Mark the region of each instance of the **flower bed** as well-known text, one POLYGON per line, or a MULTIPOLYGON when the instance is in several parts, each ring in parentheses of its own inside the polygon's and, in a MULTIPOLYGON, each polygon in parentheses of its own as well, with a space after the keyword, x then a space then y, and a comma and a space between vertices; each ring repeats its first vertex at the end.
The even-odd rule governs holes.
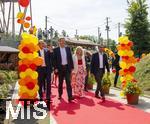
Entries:
POLYGON ((17 72, 13 71, 2 71, 1 69, 0 74, 0 111, 1 115, 0 119, 0 123, 3 123, 5 117, 6 105, 6 101, 8 97, 10 92, 13 88, 13 87, 16 82, 18 78, 17 72))

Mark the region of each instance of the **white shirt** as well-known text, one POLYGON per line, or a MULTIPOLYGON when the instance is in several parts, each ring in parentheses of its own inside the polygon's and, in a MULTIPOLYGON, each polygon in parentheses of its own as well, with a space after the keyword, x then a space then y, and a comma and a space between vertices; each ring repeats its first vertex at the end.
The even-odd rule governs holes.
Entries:
POLYGON ((40 66, 45 67, 46 66, 45 62, 45 58, 44 49, 43 49, 41 50, 40 51, 41 56, 43 59, 43 64, 40 66))
POLYGON ((62 62, 61 64, 63 65, 67 65, 68 64, 67 61, 67 55, 65 47, 63 48, 60 47, 60 50, 62 62))
POLYGON ((99 64, 100 62, 99 68, 104 68, 103 61, 103 53, 100 53, 99 51, 99 64))

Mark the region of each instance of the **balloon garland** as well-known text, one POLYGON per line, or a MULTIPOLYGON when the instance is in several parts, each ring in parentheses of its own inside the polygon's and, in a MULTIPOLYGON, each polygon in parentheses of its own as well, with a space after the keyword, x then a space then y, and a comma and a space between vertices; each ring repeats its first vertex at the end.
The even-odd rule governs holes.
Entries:
POLYGON ((119 74, 121 77, 120 79, 122 83, 122 88, 124 88, 127 82, 136 82, 136 81, 133 76, 133 74, 136 70, 136 67, 134 66, 135 64, 138 60, 134 57, 134 53, 131 49, 133 45, 133 42, 129 40, 127 36, 123 36, 119 38, 119 45, 117 46, 118 54, 121 58, 121 62, 120 60, 119 64, 121 68, 121 71, 120 69, 119 74))
MULTIPOLYGON (((30 23, 28 21, 32 20, 30 16, 25 17, 25 14, 21 12, 20 11, 17 15, 18 20, 16 21, 20 24, 23 25, 25 29, 31 28, 29 30, 30 33, 23 32, 21 36, 22 38, 20 45, 18 46, 19 52, 20 50, 18 57, 19 55, 19 77, 20 75, 19 84, 19 93, 20 99, 34 99, 38 96, 37 95, 39 89, 38 84, 38 79, 37 81, 38 75, 37 71, 36 73, 37 66, 38 66, 42 65, 43 61, 42 58, 39 57, 38 53, 39 49, 38 44, 38 38, 35 36, 36 32, 36 28, 35 26, 30 28, 30 27, 30 23)), ((23 7, 27 7, 29 4, 29 0, 18 0, 18 3, 23 7)))

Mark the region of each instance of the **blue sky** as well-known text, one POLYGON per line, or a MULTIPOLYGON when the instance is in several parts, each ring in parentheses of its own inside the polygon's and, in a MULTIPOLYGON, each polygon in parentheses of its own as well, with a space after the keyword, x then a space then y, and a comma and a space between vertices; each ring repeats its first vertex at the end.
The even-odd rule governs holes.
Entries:
MULTIPOLYGON (((110 30, 111 28, 110 34, 110 38, 117 40, 118 34, 117 28, 117 24, 119 21, 122 25, 123 24, 125 20, 126 17, 127 19, 127 1, 125 0, 32 0, 33 18, 33 23, 39 28, 41 27, 43 30, 45 27, 45 16, 49 17, 48 27, 52 26, 60 32, 61 32, 62 29, 66 30, 69 35, 69 36, 73 37, 75 33, 75 30, 78 29, 78 34, 81 35, 97 35, 97 27, 99 26, 101 29, 102 37, 106 38, 106 33, 105 29, 106 17, 110 17, 110 30)), ((146 0, 149 6, 150 8, 150 0, 146 0)), ((122 26, 121 30, 124 34, 124 30, 122 26)), ((150 13, 150 9, 148 9, 149 13, 150 13)), ((150 14, 149 15, 149 21, 150 19, 150 14)))

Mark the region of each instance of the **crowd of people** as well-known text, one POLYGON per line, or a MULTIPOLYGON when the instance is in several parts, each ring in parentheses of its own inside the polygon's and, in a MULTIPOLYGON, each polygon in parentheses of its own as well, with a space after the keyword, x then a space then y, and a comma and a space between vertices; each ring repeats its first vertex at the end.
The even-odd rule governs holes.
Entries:
MULTIPOLYGON (((47 94, 46 95, 46 100, 51 102, 52 104, 52 100, 51 96, 53 92, 51 88, 52 83, 53 84, 57 86, 58 86, 58 99, 60 100, 62 99, 63 91, 63 84, 65 81, 66 85, 66 89, 68 97, 68 102, 72 102, 76 97, 84 97, 84 92, 86 91, 88 92, 87 86, 89 73, 94 76, 97 83, 97 87, 95 93, 95 97, 97 98, 101 98, 104 102, 105 100, 105 94, 103 93, 102 86, 102 79, 106 70, 108 75, 110 74, 110 70, 108 61, 108 57, 106 53, 104 51, 104 46, 102 45, 98 46, 98 52, 91 54, 91 52, 87 50, 85 50, 80 46, 78 46, 75 50, 73 55, 72 52, 70 48, 65 45, 65 38, 60 38, 58 41, 58 47, 54 48, 51 44, 46 45, 46 43, 42 40, 39 41, 39 45, 40 49, 39 52, 39 56, 43 58, 43 63, 42 65, 38 67, 37 71, 39 75, 38 77, 39 87, 39 95, 40 99, 43 99, 43 93, 47 94)), ((114 62, 117 63, 117 60, 114 62)))

